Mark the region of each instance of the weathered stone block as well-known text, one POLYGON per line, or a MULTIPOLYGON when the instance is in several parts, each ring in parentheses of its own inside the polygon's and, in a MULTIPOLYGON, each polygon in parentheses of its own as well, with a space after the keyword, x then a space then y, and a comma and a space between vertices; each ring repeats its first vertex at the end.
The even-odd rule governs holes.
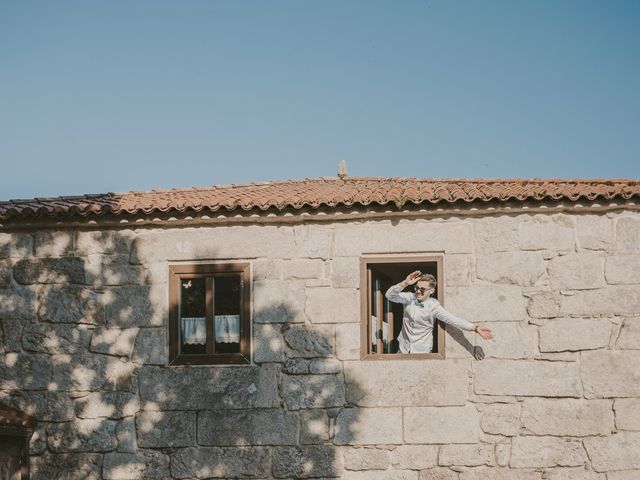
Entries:
POLYGON ((291 358, 286 361, 283 366, 283 372, 292 375, 300 375, 309 373, 309 361, 305 359, 301 358, 291 358))
POLYGON ((5 404, 18 409, 27 414, 32 416, 39 422, 46 422, 53 421, 58 422, 69 421, 74 418, 74 411, 73 402, 65 392, 52 392, 44 390, 38 390, 34 391, 0 391, 0 401, 5 404))
POLYGON ((420 471, 419 474, 418 480, 459 480, 458 472, 447 468, 437 467, 420 471))
POLYGON ((325 357, 333 355, 335 340, 335 329, 333 325, 325 325, 295 324, 286 329, 284 333, 284 340, 286 344, 286 355, 289 357, 303 357, 307 358, 320 357, 325 357))
POLYGON ((494 467, 478 467, 461 472, 460 475, 459 480, 485 480, 489 479, 494 480, 542 480, 543 473, 539 471, 520 469, 514 469, 494 467))
POLYGON ((589 456, 594 470, 598 472, 608 472, 612 470, 623 470, 640 469, 640 432, 619 432, 606 437, 592 437, 584 439, 584 446, 589 456))
POLYGON ((574 219, 570 217, 561 215, 550 217, 542 215, 538 215, 533 218, 531 222, 520 224, 520 243, 523 250, 544 250, 571 251, 575 248, 574 219))
POLYGON ((103 460, 103 455, 95 453, 71 454, 51 454, 45 452, 43 455, 30 458, 31 464, 31 480, 49 480, 53 479, 60 480, 102 480, 101 472, 103 460))
POLYGON ((306 298, 304 283, 297 281, 266 281, 262 282, 255 282, 253 287, 254 319, 254 323, 284 323, 305 322, 306 320, 304 309, 306 298))
POLYGON ((284 338, 281 331, 282 329, 281 325, 267 324, 256 324, 253 329, 254 339, 254 353, 253 358, 256 363, 273 362, 282 362, 285 358, 285 345, 284 338))
POLYGON ((116 427, 116 434, 118 442, 117 452, 134 453, 138 452, 137 438, 135 422, 135 417, 129 417, 121 420, 116 427))
POLYGON ((0 290, 0 318, 5 319, 31 320, 35 317, 36 297, 34 292, 27 288, 14 289, 0 290))
POLYGON ((410 361, 369 362, 345 362, 345 379, 347 386, 347 399, 350 403, 361 406, 423 406, 446 405, 465 405, 468 396, 467 361, 455 359, 438 362, 410 361))
POLYGON ((482 218, 473 220, 474 228, 474 243, 476 252, 481 253, 515 251, 520 249, 519 242, 519 225, 521 220, 508 217, 500 218, 482 218))
POLYGON ((330 418, 326 410, 316 409, 312 409, 308 410, 300 410, 300 444, 320 444, 329 441, 331 437, 330 424, 330 418))
POLYGON ((596 290, 576 292, 572 295, 562 295, 560 305, 560 313, 568 315, 586 315, 636 314, 640 311, 640 288, 633 286, 611 286, 596 290))
POLYGON ((33 251, 33 239, 30 234, 20 233, 0 233, 0 258, 23 258, 31 256, 33 251))
POLYGON ((526 286, 535 284, 546 272, 544 260, 541 253, 535 252, 502 252, 478 256, 476 260, 476 274, 479 279, 495 283, 512 284, 526 286))
POLYGON ((529 294, 529 302, 527 307, 527 311, 530 316, 534 318, 552 318, 558 316, 560 311, 560 298, 558 294, 546 291, 529 294))
POLYGON ((524 298, 521 287, 505 285, 478 285, 466 287, 452 287, 446 289, 446 308, 454 314, 470 321, 514 321, 523 320, 525 316, 524 298))
POLYGON ((76 286, 67 285, 65 286, 50 286, 42 287, 38 292, 39 302, 38 315, 41 321, 56 323, 70 323, 103 324, 105 320, 104 314, 103 295, 87 288, 76 286))
POLYGON ((336 357, 340 360, 356 360, 360 358, 360 324, 356 323, 351 323, 347 324, 338 324, 335 326, 336 344, 336 357))
POLYGON ((52 371, 51 359, 49 355, 43 354, 17 353, 7 353, 0 356, 0 384, 4 390, 39 390, 46 389, 51 381, 52 371))
POLYGON ((357 257, 338 257, 331 260, 330 265, 330 277, 332 288, 358 288, 360 283, 360 259, 357 257))
POLYGON ((546 471, 546 479, 551 480, 605 480, 604 474, 594 472, 594 471, 586 469, 582 467, 577 467, 575 468, 555 468, 546 471))
POLYGON ((142 454, 112 452, 105 455, 102 472, 104 480, 136 480, 142 478, 144 472, 147 466, 146 459, 142 454))
POLYGON ((552 399, 534 398, 525 400, 521 418, 522 433, 529 435, 541 435, 570 436, 609 435, 614 428, 613 413, 610 400, 552 399))
POLYGON ((587 215, 581 215, 576 217, 577 223, 576 228, 579 245, 582 249, 595 250, 607 250, 611 245, 613 236, 612 221, 605 216, 587 215))
POLYGON ((83 259, 76 257, 61 257, 57 258, 27 259, 20 260, 13 266, 13 277, 19 283, 25 285, 29 285, 37 283, 58 284, 84 284, 86 279, 86 274, 83 259))
POLYGON ((117 443, 115 432, 115 428, 116 422, 109 420, 99 419, 91 420, 76 420, 72 422, 56 423, 51 423, 47 428, 48 446, 50 450, 57 453, 78 452, 105 452, 115 450, 117 443))
POLYGON ((440 449, 438 464, 442 466, 480 466, 485 465, 490 466, 495 465, 494 445, 490 444, 472 444, 470 445, 463 444, 459 445, 442 445, 440 449))
POLYGON ((492 342, 483 341, 478 335, 475 339, 483 350, 485 357, 490 358, 532 359, 537 352, 538 334, 538 329, 534 326, 513 322, 491 322, 483 325, 489 327, 493 331, 496 341, 492 342))
POLYGON ((144 448, 187 447, 195 444, 196 438, 196 412, 163 411, 161 412, 143 412, 136 415, 136 426, 138 445, 144 448))
POLYGON ((134 394, 127 392, 113 392, 105 391, 103 392, 93 392, 77 400, 75 409, 77 418, 90 419, 102 418, 119 419, 135 415, 140 409, 140 403, 138 398, 134 394))
POLYGON ((3 353, 14 352, 18 352, 22 351, 22 333, 25 327, 29 325, 26 320, 11 318, 13 319, 0 319, 0 342, 1 340, 4 348, 3 353))
POLYGON ((387 470, 385 471, 346 471, 342 477, 339 477, 343 480, 418 480, 419 473, 417 471, 405 470, 387 470))
POLYGON ((343 223, 335 226, 336 250, 336 255, 340 257, 354 257, 369 252, 414 252, 445 251, 449 253, 469 253, 473 252, 471 224, 465 222, 455 221, 433 221, 415 220, 399 223, 394 225, 387 221, 360 223, 343 223))
POLYGON ((404 439, 406 443, 444 444, 455 443, 478 443, 480 436, 480 425, 478 411, 472 405, 462 407, 405 407, 404 412, 404 439))
POLYGON ((282 388, 287 406, 291 409, 339 407, 345 405, 345 391, 344 382, 341 376, 337 375, 287 375, 283 377, 282 388))
POLYGON ((438 450, 437 446, 429 445, 400 445, 390 452, 392 468, 402 469, 421 470, 437 466, 438 462, 438 450))
POLYGON ((631 398, 627 399, 616 399, 614 404, 616 428, 620 430, 636 430, 640 431, 640 398, 631 398))
POLYGON ((318 358, 312 360, 309 365, 309 372, 312 374, 333 374, 338 373, 342 371, 342 362, 336 359, 330 358, 318 358))
POLYGON ((298 258, 296 259, 288 260, 284 262, 284 272, 285 278, 300 279, 318 279, 323 277, 324 271, 324 264, 323 260, 319 259, 298 258))
POLYGON ((140 397, 145 410, 209 410, 222 408, 235 409, 260 408, 271 408, 280 406, 277 377, 279 365, 266 364, 259 367, 246 366, 241 368, 236 367, 200 368, 180 368, 142 367, 138 373, 140 397))
POLYGON ((141 328, 136 338, 133 353, 133 360, 136 364, 153 365, 163 365, 167 362, 168 356, 166 333, 166 328, 141 328))
POLYGON ((638 470, 615 471, 611 471, 607 473, 607 480, 637 480, 638 476, 638 470))
POLYGON ((402 429, 403 417, 401 408, 345 408, 340 411, 336 419, 334 444, 339 445, 353 445, 402 444, 402 429))
POLYGON ((8 289, 12 287, 11 263, 8 261, 0 261, 0 290, 8 289))
POLYGON ((390 455, 389 451, 381 449, 364 447, 345 447, 341 449, 343 456, 345 469, 350 470, 362 470, 366 471, 377 470, 386 470, 390 464, 390 455))
POLYGON ((636 217, 624 217, 618 219, 616 223, 616 252, 621 253, 640 253, 640 218, 636 217))
POLYGON ((71 230, 39 230, 34 233, 34 249, 36 257, 58 257, 72 254, 74 250, 74 242, 75 232, 71 230))
POLYGON ((108 286, 131 285, 147 283, 149 279, 147 271, 139 266, 129 264, 128 255, 88 255, 85 266, 87 274, 87 284, 95 286, 108 286))
POLYGON ((293 412, 288 412, 278 409, 271 409, 267 410, 215 410, 198 412, 198 444, 210 446, 293 445, 298 442, 298 415, 293 412))
POLYGON ((192 448, 181 449, 172 454, 171 467, 171 477, 180 479, 187 478, 205 479, 216 478, 228 479, 233 478, 267 478, 270 474, 271 460, 269 450, 263 447, 239 447, 229 448, 207 447, 190 447, 192 448))
POLYGON ((283 277, 283 265, 284 261, 282 259, 264 258, 259 258, 252 261, 252 276, 254 282, 262 282, 268 280, 282 281, 283 277))
POLYGON ((560 466, 578 466, 583 465, 587 462, 587 458, 581 442, 573 440, 547 436, 523 436, 521 437, 514 437, 512 441, 512 452, 510 466, 514 468, 540 468, 560 466))
POLYGON ((600 288, 606 284, 604 276, 604 264, 605 258, 597 254, 590 254, 572 254, 555 257, 549 262, 549 276, 552 289, 558 290, 587 289, 600 288))
POLYGON ((640 255, 620 255, 618 256, 611 256, 607 257, 606 262, 605 275, 608 284, 640 284, 640 255))
POLYGON ((22 345, 25 351, 29 351, 55 354, 58 353, 66 353, 70 354, 74 353, 85 352, 89 346, 92 333, 91 329, 84 325, 69 325, 41 324, 27 324, 22 333, 22 345))
POLYGON ((307 299, 305 307, 305 311, 312 323, 338 323, 359 322, 359 315, 358 292, 356 289, 338 289, 321 287, 319 288, 306 288, 307 299))
POLYGON ((190 261, 204 259, 226 258, 231 259, 241 259, 265 257, 278 258, 289 258, 294 248, 292 227, 263 226, 252 225, 241 226, 169 229, 158 231, 151 231, 139 233, 134 239, 131 250, 131 264, 144 264, 162 261, 190 261))
POLYGON ((53 367, 52 380, 56 388, 62 391, 93 391, 101 389, 113 391, 131 391, 134 377, 134 366, 130 363, 122 361, 116 358, 97 354, 76 354, 72 355, 58 354, 52 357, 52 363, 53 367))
POLYGON ((165 308, 160 307, 160 305, 166 305, 166 295, 169 294, 165 292, 165 298, 154 301, 152 287, 135 285, 136 286, 114 287, 110 288, 104 296, 103 301, 105 305, 105 314, 108 326, 118 328, 162 326, 164 323, 166 312, 165 308))
POLYGON ((129 255, 130 248, 135 234, 132 230, 88 230, 86 231, 78 231, 76 235, 76 250, 79 255, 106 254, 110 254, 129 255))
POLYGON ((333 226, 314 224, 316 225, 295 225, 293 228, 294 242, 295 248, 290 254, 295 257, 302 257, 326 259, 333 256, 334 246, 334 230, 333 226))
POLYGON ((522 361, 518 360, 496 360, 488 359, 474 364, 475 381, 474 388, 476 394, 497 395, 567 397, 577 397, 581 394, 578 367, 575 362, 522 361))
POLYGON ((570 319, 548 320, 539 328, 539 347, 541 352, 577 351, 603 348, 608 347, 611 325, 608 319, 577 319, 570 319))
POLYGON ((338 477, 342 472, 343 468, 341 456, 336 454, 335 449, 331 446, 326 446, 317 445, 313 446, 289 447, 282 447, 276 448, 272 451, 273 459, 273 465, 272 469, 274 477, 279 478, 304 478, 327 477, 338 477))
POLYGON ((495 404, 485 406, 482 411, 481 420, 481 427, 484 433, 507 436, 513 436, 517 435, 519 428, 519 421, 521 408, 519 404, 495 404))
POLYGON ((586 351, 581 354, 581 376, 586 398, 634 397, 640 395, 640 356, 640 351, 586 351))
POLYGON ((616 348, 621 349, 627 349, 640 350, 640 318, 626 318, 621 328, 616 344, 616 348))
POLYGON ((445 258, 444 274, 445 272, 445 284, 451 286, 465 286, 471 284, 471 277, 472 255, 447 255, 445 258))
POLYGON ((121 329, 117 328, 107 328, 99 327, 94 332, 91 338, 90 351, 97 353, 103 353, 118 356, 131 357, 133 352, 134 343, 140 329, 136 328, 121 329))

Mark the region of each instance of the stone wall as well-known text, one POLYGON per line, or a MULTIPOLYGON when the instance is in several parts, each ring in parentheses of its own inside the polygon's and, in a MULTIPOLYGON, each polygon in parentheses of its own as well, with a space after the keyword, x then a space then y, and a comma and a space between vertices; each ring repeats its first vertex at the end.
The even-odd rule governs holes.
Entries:
POLYGON ((31 444, 33 479, 242 478, 264 479, 323 478, 404 480, 545 479, 629 480, 640 478, 640 215, 628 212, 614 214, 489 216, 481 218, 421 219, 285 226, 243 226, 123 230, 45 230, 28 233, 0 233, 0 400, 33 415, 39 423, 31 444), (359 339, 359 258, 364 253, 404 253, 445 252, 445 306, 454 313, 489 326, 496 333, 496 342, 484 342, 474 334, 447 330, 446 360, 361 361, 359 339), (167 367, 167 266, 169 262, 242 259, 252 262, 253 364, 248 366, 167 367))

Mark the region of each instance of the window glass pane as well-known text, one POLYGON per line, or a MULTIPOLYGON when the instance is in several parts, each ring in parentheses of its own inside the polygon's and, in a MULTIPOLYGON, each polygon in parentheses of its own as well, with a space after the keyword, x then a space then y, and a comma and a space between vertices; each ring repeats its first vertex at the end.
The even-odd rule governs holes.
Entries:
POLYGON ((241 307, 241 279, 240 275, 222 275, 214 277, 214 293, 213 298, 215 349, 216 353, 231 353, 240 351, 240 320, 242 308, 241 307))
POLYGON ((180 312, 181 346, 180 350, 182 353, 195 354, 206 353, 206 278, 180 279, 180 312))

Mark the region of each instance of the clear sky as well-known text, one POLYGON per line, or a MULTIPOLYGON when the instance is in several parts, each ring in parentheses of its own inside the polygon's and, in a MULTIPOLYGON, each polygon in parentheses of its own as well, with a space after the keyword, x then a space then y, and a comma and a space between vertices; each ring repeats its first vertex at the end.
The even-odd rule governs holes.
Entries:
POLYGON ((525 177, 640 178, 640 1, 538 0, 523 1, 473 0, 363 0, 55 1, 0 0, 0 199, 183 187, 336 175, 340 159, 348 160, 349 175, 490 178, 525 177))

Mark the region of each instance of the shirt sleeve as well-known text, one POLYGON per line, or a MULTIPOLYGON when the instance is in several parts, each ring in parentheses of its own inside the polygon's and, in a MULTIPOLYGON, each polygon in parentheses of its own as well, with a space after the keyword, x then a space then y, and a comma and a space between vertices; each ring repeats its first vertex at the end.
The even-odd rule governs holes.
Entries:
POLYGON ((434 309, 434 316, 439 320, 443 322, 454 326, 462 330, 471 331, 475 328, 474 324, 468 321, 461 318, 457 317, 449 312, 443 307, 438 303, 434 309))
POLYGON ((385 297, 389 300, 395 303, 408 304, 413 301, 413 294, 406 292, 402 292, 403 288, 399 283, 389 288, 385 294, 385 297))

